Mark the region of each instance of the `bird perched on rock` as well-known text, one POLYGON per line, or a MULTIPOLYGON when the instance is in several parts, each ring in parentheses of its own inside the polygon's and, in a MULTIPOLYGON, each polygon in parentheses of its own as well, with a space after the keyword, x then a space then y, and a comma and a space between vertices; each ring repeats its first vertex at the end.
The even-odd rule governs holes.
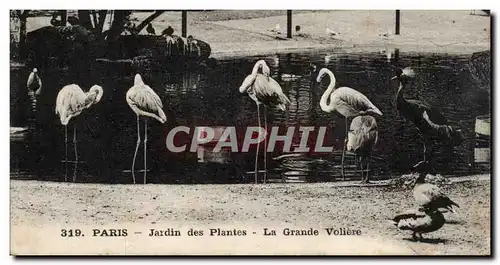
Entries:
POLYGON ((446 195, 445 195, 439 187, 433 184, 425 183, 425 181, 430 164, 426 161, 422 161, 413 167, 415 170, 419 171, 419 176, 415 179, 413 191, 413 195, 418 205, 422 208, 435 208, 433 209, 443 208, 455 213, 453 206, 460 207, 457 203, 453 201, 446 195))
POLYGON ((436 231, 443 227, 445 219, 442 213, 438 209, 432 208, 421 208, 417 209, 413 209, 397 215, 391 219, 389 219, 389 222, 394 225, 400 230, 406 231, 407 230, 412 231, 412 238, 415 240, 419 239, 423 239, 422 234, 436 231), (416 236, 419 235, 419 238, 416 236))
POLYGON ((172 36, 173 32, 174 34, 174 29, 170 26, 167 27, 167 28, 162 31, 162 35, 172 36))
POLYGON ((156 35, 155 30, 151 23, 149 23, 146 29, 147 33, 152 35, 156 35))

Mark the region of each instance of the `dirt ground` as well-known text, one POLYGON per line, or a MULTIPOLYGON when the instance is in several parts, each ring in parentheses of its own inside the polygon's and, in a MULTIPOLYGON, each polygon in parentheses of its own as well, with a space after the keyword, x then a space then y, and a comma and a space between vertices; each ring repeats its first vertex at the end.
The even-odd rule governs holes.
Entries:
POLYGON ((391 242, 397 246, 411 249, 415 255, 490 255, 490 201, 491 195, 489 175, 484 175, 474 180, 458 182, 441 188, 460 206, 457 214, 445 213, 447 224, 438 231, 425 235, 427 242, 411 242, 409 232, 399 231, 387 222, 387 218, 414 206, 411 191, 381 186, 342 186, 338 183, 209 185, 114 185, 58 183, 31 181, 11 180, 10 196, 11 200, 11 229, 26 227, 43 227, 53 224, 69 225, 74 227, 80 225, 110 225, 124 223, 147 225, 166 224, 242 224, 246 226, 273 226, 279 228, 289 226, 301 228, 343 227, 361 230, 364 236, 375 238, 381 242, 391 242))
MULTIPOLYGON (((320 49, 339 49, 355 52, 375 52, 386 51, 398 48, 401 53, 422 52, 464 54, 490 49, 490 17, 481 15, 481 11, 463 10, 402 10, 400 35, 395 35, 395 10, 320 10, 316 11, 294 10, 292 19, 293 39, 286 39, 286 10, 280 10, 217 10, 209 12, 188 12, 188 24, 187 33, 210 44, 212 49, 212 57, 218 58, 247 55, 261 55, 275 52, 320 49), (300 25, 303 36, 298 36, 294 29, 296 25, 300 25), (281 34, 270 32, 279 22, 281 34), (331 36, 326 33, 327 27, 339 35, 331 36)), ((167 27, 171 25, 180 36, 181 26, 181 12, 166 12, 151 23, 158 35, 167 27)), ((27 30, 30 31, 50 24, 50 17, 30 17, 27 23, 27 30)), ((131 16, 140 22, 152 13, 149 12, 136 12, 131 16)), ((145 28, 140 34, 146 34, 145 28)), ((105 30, 110 24, 105 23, 105 30)))

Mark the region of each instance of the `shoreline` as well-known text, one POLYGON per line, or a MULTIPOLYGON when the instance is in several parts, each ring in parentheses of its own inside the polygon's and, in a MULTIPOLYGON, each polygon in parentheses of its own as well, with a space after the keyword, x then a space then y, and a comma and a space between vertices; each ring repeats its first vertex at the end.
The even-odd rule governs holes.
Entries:
POLYGON ((469 56, 474 53, 486 51, 491 51, 491 47, 487 47, 483 45, 473 45, 475 46, 465 45, 459 46, 452 49, 441 47, 437 47, 433 45, 410 45, 406 44, 400 45, 395 44, 387 45, 361 45, 353 47, 346 47, 321 44, 315 44, 304 47, 296 47, 284 45, 280 47, 275 47, 271 46, 267 48, 250 49, 233 49, 235 50, 225 49, 212 52, 209 58, 213 58, 219 60, 233 59, 245 57, 264 56, 285 53, 294 53, 331 52, 341 54, 353 54, 353 55, 378 53, 382 50, 390 50, 399 49, 399 54, 410 55, 428 55, 432 54, 439 55, 462 56, 469 56))

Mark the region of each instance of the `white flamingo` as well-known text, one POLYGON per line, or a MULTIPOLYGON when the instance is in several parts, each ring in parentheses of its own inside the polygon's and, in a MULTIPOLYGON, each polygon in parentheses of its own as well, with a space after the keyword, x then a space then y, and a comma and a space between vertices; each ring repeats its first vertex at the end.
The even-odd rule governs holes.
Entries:
MULTIPOLYGON (((134 85, 126 92, 126 101, 137 117, 137 140, 132 167, 133 183, 136 184, 134 170, 137 153, 140 143, 140 135, 139 120, 140 116, 148 117, 153 118, 164 124, 166 120, 166 115, 162 109, 163 105, 159 96, 155 93, 153 89, 144 83, 140 74, 136 74, 134 78, 134 85)), ((144 121, 145 126, 144 147, 144 184, 146 184, 146 155, 147 133, 147 118, 144 121)))
POLYGON ((34 68, 30 74, 29 74, 27 82, 27 88, 35 93, 35 95, 40 95, 42 86, 42 81, 38 73, 38 72, 37 68, 34 68))
POLYGON ((361 169, 361 176, 362 180, 361 183, 369 183, 369 162, 368 160, 374 147, 377 143, 378 139, 378 126, 376 121, 374 117, 368 115, 364 116, 358 116, 353 119, 351 123, 350 128, 348 135, 347 150, 356 153, 356 169, 358 168, 358 164, 361 169), (366 167, 366 174, 363 173, 365 169, 363 167, 363 162, 366 167), (359 156, 359 160, 357 159, 359 156))
POLYGON ((353 118, 357 116, 361 116, 375 114, 382 116, 382 112, 363 94, 349 87, 340 87, 335 89, 336 79, 333 73, 328 68, 323 68, 319 71, 316 82, 320 82, 325 75, 328 74, 330 78, 330 83, 328 87, 321 97, 320 106, 322 110, 328 113, 335 111, 345 117, 346 127, 346 136, 342 153, 342 175, 344 179, 344 162, 347 137, 348 137, 348 118, 353 118), (330 103, 327 103, 329 97, 330 103))
MULTIPOLYGON (((80 115, 82 111, 99 102, 103 94, 103 90, 101 86, 97 85, 92 86, 88 92, 84 92, 77 84, 71 84, 63 87, 59 92, 56 99, 56 105, 55 112, 60 118, 61 124, 65 126, 65 162, 68 162, 67 139, 67 125, 72 118, 80 115)), ((76 132, 77 130, 75 121, 74 126, 73 140, 75 156, 75 162, 78 162, 76 132)))
MULTIPOLYGON (((264 110, 265 126, 265 130, 267 134, 267 107, 276 107, 281 110, 285 111, 290 101, 283 92, 281 87, 277 81, 270 77, 270 69, 264 60, 258 60, 254 66, 251 74, 246 77, 239 89, 240 93, 247 93, 252 100, 257 104, 257 116, 259 128, 261 127, 260 118, 260 113, 259 109, 261 104, 265 106, 264 110), (258 73, 260 69, 263 73, 258 73)), ((260 144, 257 143, 255 162, 255 181, 257 184, 258 170, 257 161, 260 144)), ((267 150, 264 150, 264 184, 267 176, 266 163, 267 165, 266 157, 267 150)), ((265 148, 267 148, 267 137, 264 137, 264 142, 265 148)))

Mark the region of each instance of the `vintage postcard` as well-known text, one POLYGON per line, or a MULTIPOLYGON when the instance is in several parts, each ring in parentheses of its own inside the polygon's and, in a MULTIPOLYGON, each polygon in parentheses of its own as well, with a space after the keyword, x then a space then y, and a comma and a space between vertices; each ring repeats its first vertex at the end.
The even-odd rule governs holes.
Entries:
POLYGON ((488 10, 197 10, 116 10, 10 10, 10 252, 12 256, 33 255, 400 255, 420 256, 433 255, 492 255, 491 170, 491 29, 493 13, 488 10))

